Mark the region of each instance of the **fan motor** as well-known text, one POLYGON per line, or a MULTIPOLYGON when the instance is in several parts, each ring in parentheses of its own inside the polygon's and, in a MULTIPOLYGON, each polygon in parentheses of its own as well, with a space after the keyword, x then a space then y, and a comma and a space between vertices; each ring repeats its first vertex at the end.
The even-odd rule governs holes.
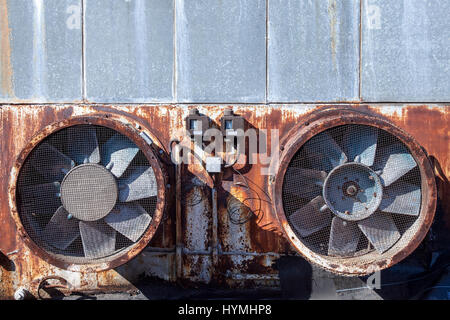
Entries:
POLYGON ((116 180, 112 174, 105 168, 97 164, 83 164, 72 169, 65 177, 61 185, 61 200, 64 207, 70 215, 80 220, 87 221, 93 221, 98 220, 106 216, 113 209, 116 204, 118 194, 118 190, 116 180))

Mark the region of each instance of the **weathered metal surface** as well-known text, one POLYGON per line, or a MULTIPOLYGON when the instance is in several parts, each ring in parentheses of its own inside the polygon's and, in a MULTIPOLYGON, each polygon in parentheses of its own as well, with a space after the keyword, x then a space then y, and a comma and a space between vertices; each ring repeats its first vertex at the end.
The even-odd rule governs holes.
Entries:
POLYGON ((375 102, 443 102, 449 100, 449 22, 446 16, 449 6, 446 2, 418 0, 387 1, 375 0, 342 1, 332 0, 288 0, 223 1, 173 0, 168 1, 144 0, 0 0, 0 103, 48 103, 89 101, 102 103, 203 102, 219 103, 346 102, 366 101, 375 102))
POLYGON ((449 48, 450 44, 450 22, 447 14, 450 9, 450 3, 443 1, 405 0, 398 1, 362 0, 362 45, 361 92, 362 100, 379 102, 386 101, 395 102, 448 101, 450 97, 450 84, 449 80, 450 62, 449 48))
POLYGON ((359 31, 360 1, 347 1, 325 0, 314 1, 300 0, 270 0, 268 4, 268 100, 275 102, 285 102, 346 101, 359 101, 359 31))
POLYGON ((120 1, 110 0, 85 0, 85 22, 86 100, 93 102, 116 102, 120 103, 135 102, 146 102, 173 101, 173 78, 174 50, 173 39, 174 35, 173 11, 174 7, 173 0, 166 1, 146 0, 120 1))
MULTIPOLYGON (((141 275, 155 276, 170 281, 181 280, 190 283, 194 282, 215 283, 225 286, 236 287, 259 285, 264 286, 279 286, 278 272, 271 265, 279 256, 296 251, 282 235, 283 231, 272 208, 272 200, 267 193, 269 186, 267 176, 261 175, 261 165, 237 167, 242 176, 232 171, 223 174, 218 191, 217 226, 213 221, 211 189, 200 179, 195 180, 196 173, 183 168, 180 199, 181 223, 177 225, 174 210, 170 210, 147 247, 133 259, 119 267, 93 274, 87 270, 71 271, 58 268, 34 253, 17 231, 17 224, 12 217, 8 196, 8 180, 16 159, 34 136, 50 124, 75 116, 106 114, 115 119, 119 118, 138 123, 144 128, 151 128, 152 138, 156 146, 168 153, 172 138, 180 138, 178 131, 184 127, 184 119, 192 106, 175 105, 163 106, 139 106, 67 105, 63 106, 1 106, 0 203, 0 220, 3 235, 0 250, 14 265, 14 270, 6 264, 0 265, 2 284, 0 288, 0 296, 11 298, 18 287, 24 285, 35 293, 36 284, 45 276, 61 276, 78 289, 86 292, 128 290, 132 289, 141 275), (179 227, 181 252, 180 265, 176 265, 175 226, 179 227), (217 250, 214 254, 212 241, 213 228, 217 228, 217 250), (235 218, 245 218, 252 217, 241 224, 234 224, 235 218), (196 199, 202 202, 194 206, 189 206, 196 199), (176 269, 181 265, 181 271, 177 277, 176 269), (249 210, 254 212, 248 216, 249 210)), ((378 105, 364 106, 354 105, 348 107, 369 111, 389 120, 412 135, 436 161, 440 168, 438 197, 445 208, 446 221, 450 222, 450 210, 448 203, 450 168, 450 133, 448 129, 450 106, 440 105, 419 106, 415 105, 378 105)), ((236 114, 242 115, 248 124, 256 128, 279 129, 280 137, 286 137, 291 130, 317 111, 320 106, 308 105, 276 105, 267 107, 244 105, 233 107, 236 114)), ((214 123, 218 123, 226 106, 196 106, 201 112, 208 115, 214 123)), ((171 185, 176 182, 172 175, 171 185)), ((162 161, 171 161, 163 157, 162 161)))
POLYGON ((82 36, 81 27, 82 23, 81 0, 32 0, 1 0, 0 7, 0 102, 15 103, 31 102, 35 103, 44 102, 74 102, 82 100, 82 36))
POLYGON ((266 4, 264 0, 247 1, 233 0, 224 1, 218 0, 176 0, 176 73, 176 89, 177 101, 184 102, 265 102, 265 97, 266 27, 266 4))

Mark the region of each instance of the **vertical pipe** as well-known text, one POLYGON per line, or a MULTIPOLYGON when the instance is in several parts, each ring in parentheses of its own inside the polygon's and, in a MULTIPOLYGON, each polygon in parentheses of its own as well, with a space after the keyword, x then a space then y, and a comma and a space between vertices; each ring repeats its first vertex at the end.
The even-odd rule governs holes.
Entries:
POLYGON ((212 229, 212 258, 213 266, 217 266, 218 260, 218 218, 217 197, 217 191, 216 187, 213 187, 211 192, 212 200, 212 220, 213 224, 212 229))
POLYGON ((176 228, 176 262, 175 260, 176 266, 176 278, 181 280, 182 274, 182 250, 183 246, 182 239, 182 232, 181 209, 181 181, 182 165, 180 161, 177 161, 176 170, 176 222, 175 220, 176 228))

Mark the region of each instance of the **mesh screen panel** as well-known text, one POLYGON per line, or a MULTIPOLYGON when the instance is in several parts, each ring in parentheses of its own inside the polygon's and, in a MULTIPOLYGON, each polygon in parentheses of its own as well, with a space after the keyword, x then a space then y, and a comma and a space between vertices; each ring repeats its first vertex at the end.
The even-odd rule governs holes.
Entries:
POLYGON ((19 174, 16 193, 19 216, 28 235, 37 245, 58 258, 71 263, 87 263, 104 259, 130 247, 139 240, 148 228, 156 208, 157 198, 156 178, 147 158, 129 138, 107 127, 88 125, 76 125, 53 133, 36 146, 27 158, 19 174))
POLYGON ((282 195, 284 209, 289 223, 301 242, 307 247, 318 254, 337 258, 363 256, 372 258, 381 255, 397 243, 404 241, 403 236, 410 228, 414 228, 420 213, 421 201, 421 180, 419 167, 405 145, 397 138, 384 130, 364 125, 349 124, 332 128, 318 134, 305 143, 294 156, 289 164, 284 179, 282 195))

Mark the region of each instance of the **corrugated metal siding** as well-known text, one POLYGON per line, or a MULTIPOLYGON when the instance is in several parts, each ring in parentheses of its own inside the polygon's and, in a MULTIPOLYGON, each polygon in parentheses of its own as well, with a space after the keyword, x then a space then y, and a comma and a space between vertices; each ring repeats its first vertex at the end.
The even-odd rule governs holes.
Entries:
POLYGON ((261 103, 370 101, 375 102, 444 102, 450 99, 449 67, 450 63, 450 23, 447 17, 449 2, 418 0, 314 0, 82 0, 0 0, 0 103, 32 102, 99 102, 120 103, 169 102, 261 103))

